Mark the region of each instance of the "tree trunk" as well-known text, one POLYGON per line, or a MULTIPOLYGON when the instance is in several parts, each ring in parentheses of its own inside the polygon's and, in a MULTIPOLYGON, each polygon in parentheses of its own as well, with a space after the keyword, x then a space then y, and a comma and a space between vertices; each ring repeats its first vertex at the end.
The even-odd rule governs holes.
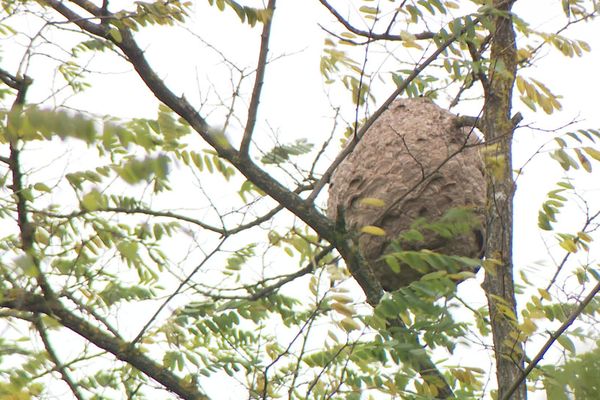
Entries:
MULTIPOLYGON (((487 170, 488 200, 486 212, 487 228, 485 275, 484 287, 488 300, 495 355, 498 387, 498 399, 503 398, 503 394, 518 377, 523 367, 523 348, 517 325, 516 301, 514 291, 512 257, 513 211, 512 204, 515 187, 512 174, 511 145, 515 124, 511 119, 511 101, 516 71, 516 51, 515 34, 510 13, 515 0, 494 0, 493 4, 497 13, 493 16, 495 28, 491 48, 489 79, 486 86, 483 127, 487 147, 486 158, 487 170)), ((521 400, 526 399, 526 386, 524 382, 510 398, 521 400)))

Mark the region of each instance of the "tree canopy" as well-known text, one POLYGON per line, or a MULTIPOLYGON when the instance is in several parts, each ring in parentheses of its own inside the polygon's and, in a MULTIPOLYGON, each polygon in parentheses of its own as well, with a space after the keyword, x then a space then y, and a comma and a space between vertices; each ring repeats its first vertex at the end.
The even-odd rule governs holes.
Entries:
MULTIPOLYGON (((558 81, 574 82, 580 72, 568 68, 573 59, 591 57, 591 38, 577 37, 578 27, 595 25, 600 6, 595 0, 530 1, 502 0, 191 1, 1 0, 0 62, 0 399, 59 398, 91 399, 142 398, 220 399, 231 398, 347 399, 386 398, 421 399, 524 398, 585 399, 600 397, 597 375, 600 272, 596 242, 600 209, 593 172, 600 167, 600 130, 567 111, 580 105, 555 90, 558 81), (343 209, 326 212, 327 188, 333 174, 398 98, 424 97, 455 114, 458 126, 476 134, 485 174, 484 245, 482 260, 417 246, 431 231, 449 240, 473 227, 470 210, 454 207, 435 220, 419 218, 405 222, 410 228, 389 239, 389 251, 377 260, 396 272, 403 267, 419 272, 417 280, 390 293, 384 292, 360 245, 365 238, 391 236, 381 225, 347 225, 343 209), (549 79, 545 71, 555 68, 560 77, 549 79), (536 256, 519 258, 519 248, 536 256)), ((366 195, 360 200, 365 207, 388 209, 383 199, 366 195)), ((429 179, 424 173, 413 191, 429 179)))

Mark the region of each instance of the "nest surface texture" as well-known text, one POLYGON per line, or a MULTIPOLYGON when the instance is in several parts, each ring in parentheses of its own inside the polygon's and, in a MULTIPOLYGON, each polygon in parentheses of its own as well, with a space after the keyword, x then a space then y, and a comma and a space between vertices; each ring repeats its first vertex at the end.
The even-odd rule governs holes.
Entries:
MULTIPOLYGON (((457 116, 439 107, 427 98, 397 99, 366 132, 353 151, 338 167, 331 178, 327 208, 329 217, 336 220, 339 208, 343 209, 346 229, 357 233, 360 252, 385 290, 391 291, 403 287, 420 278, 424 273, 401 264, 400 272, 394 272, 382 258, 391 240, 410 228, 415 220, 422 217, 431 222, 444 215, 450 208, 465 207, 471 208, 482 222, 486 196, 486 187, 477 135, 471 129, 458 126, 457 116), (384 237, 365 233, 358 233, 363 226, 377 226, 385 231, 384 237), (364 198, 383 200, 384 206, 365 203, 364 198)), ((451 239, 441 238, 433 233, 424 235, 426 240, 401 246, 406 250, 428 249, 444 254, 471 257, 480 257, 482 253, 484 233, 483 223, 471 232, 451 239)))

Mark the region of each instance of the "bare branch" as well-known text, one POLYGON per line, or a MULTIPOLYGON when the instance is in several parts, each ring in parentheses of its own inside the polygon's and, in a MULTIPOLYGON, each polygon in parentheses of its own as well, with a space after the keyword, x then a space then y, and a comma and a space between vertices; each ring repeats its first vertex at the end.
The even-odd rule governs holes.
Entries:
POLYGON ((275 215, 283 209, 283 206, 278 206, 263 215, 247 223, 239 225, 233 228, 229 229, 225 227, 219 228, 205 223, 197 219, 189 217, 169 211, 162 211, 147 209, 139 207, 128 208, 120 207, 108 207, 92 211, 84 210, 77 211, 67 214, 54 213, 41 210, 31 211, 34 213, 56 218, 62 218, 66 219, 75 218, 88 214, 100 212, 110 212, 126 214, 140 214, 158 217, 172 218, 176 220, 183 221, 193 224, 207 230, 226 236, 230 236, 251 228, 271 219, 275 215))
POLYGON ((63 295, 73 302, 80 310, 88 313, 94 318, 103 324, 106 328, 109 331, 116 337, 122 339, 120 334, 107 320, 96 312, 93 308, 86 305, 69 293, 65 293, 63 295))
POLYGON ((248 156, 250 145, 255 126, 265 73, 268 53, 272 22, 274 15, 276 0, 270 0, 267 8, 270 12, 270 16, 263 26, 261 37, 261 42, 255 80, 249 107, 247 120, 239 151, 244 156, 248 156))
MULTIPOLYGON (((347 29, 354 34, 368 38, 367 43, 371 41, 379 40, 402 41, 405 39, 400 35, 394 35, 389 33, 393 22, 389 25, 384 34, 379 34, 368 31, 361 30, 353 26, 326 0, 319 0, 322 5, 347 29)), ((428 31, 415 34, 414 37, 418 40, 428 40, 435 37, 435 33, 428 31)))
POLYGON ((132 346, 139 342, 144 334, 160 313, 173 298, 179 294, 182 289, 209 259, 220 250, 221 247, 228 238, 224 238, 193 270, 180 284, 171 295, 168 296, 166 300, 162 303, 140 331, 133 340, 130 345, 132 346))

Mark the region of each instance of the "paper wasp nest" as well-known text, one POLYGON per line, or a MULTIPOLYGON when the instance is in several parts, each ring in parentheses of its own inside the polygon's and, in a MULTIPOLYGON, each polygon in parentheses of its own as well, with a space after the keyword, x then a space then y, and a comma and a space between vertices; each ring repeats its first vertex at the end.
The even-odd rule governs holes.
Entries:
MULTIPOLYGON (((432 221, 444 215, 448 209, 458 207, 471 207, 483 221, 486 187, 481 156, 477 146, 478 138, 472 129, 459 127, 456 116, 439 107, 426 98, 397 99, 368 130, 350 155, 338 167, 330 180, 328 207, 328 215, 336 221, 338 206, 342 207, 347 230, 358 233, 360 251, 384 289, 390 291, 403 287, 420 278, 422 274, 403 264, 399 273, 395 273, 382 258, 390 241, 409 228, 415 219, 422 217, 432 221), (359 232, 363 226, 379 226, 386 232, 384 237, 359 232), (365 205, 364 198, 383 200, 384 206, 365 205)), ((428 249, 444 254, 471 257, 481 257, 484 233, 481 226, 468 234, 446 240, 434 234, 425 234, 425 240, 412 247, 402 247, 408 250, 428 249)))

